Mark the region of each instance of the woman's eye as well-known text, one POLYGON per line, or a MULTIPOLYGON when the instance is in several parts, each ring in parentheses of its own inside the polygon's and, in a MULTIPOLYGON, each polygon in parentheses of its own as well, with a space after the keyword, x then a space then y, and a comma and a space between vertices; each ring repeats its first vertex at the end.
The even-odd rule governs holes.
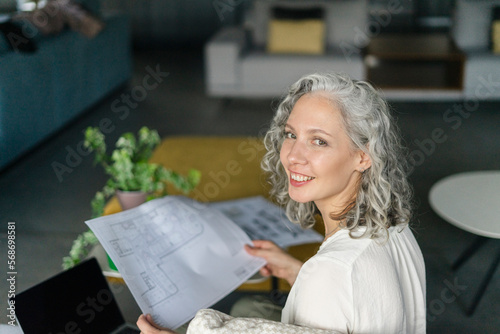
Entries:
POLYGON ((288 131, 285 131, 284 134, 285 138, 288 139, 294 139, 295 137, 296 136, 292 133, 288 131))
POLYGON ((316 139, 312 142, 316 145, 321 146, 326 146, 327 144, 326 142, 320 139, 316 139))

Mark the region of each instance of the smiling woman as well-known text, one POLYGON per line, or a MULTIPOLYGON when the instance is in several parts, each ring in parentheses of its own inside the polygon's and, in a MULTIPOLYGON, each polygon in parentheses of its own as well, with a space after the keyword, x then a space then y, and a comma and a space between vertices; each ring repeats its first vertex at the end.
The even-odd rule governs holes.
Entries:
POLYGON ((341 332, 392 333, 425 333, 425 267, 420 249, 408 226, 411 216, 411 188, 406 178, 408 168, 405 151, 400 142, 400 137, 386 103, 370 84, 337 74, 313 74, 304 77, 292 85, 279 106, 265 139, 267 151, 261 166, 268 172, 272 195, 283 205, 289 218, 305 227, 312 227, 315 214, 321 214, 325 227, 325 240, 317 254, 297 269, 297 264, 271 245, 258 243, 250 253, 267 258, 268 264, 261 272, 287 278, 293 285, 282 314, 282 322, 309 327, 336 330, 341 332))
MULTIPOLYGON (((312 227, 316 214, 321 214, 325 227, 325 239, 316 255, 304 263, 292 257, 273 243, 266 240, 254 240, 252 246, 245 246, 248 253, 266 259, 266 265, 259 271, 263 275, 286 279, 292 287, 281 314, 281 323, 266 323, 269 333, 314 333, 318 330, 327 330, 337 333, 401 333, 418 334, 426 332, 425 268, 422 253, 408 225, 411 217, 411 189, 406 178, 406 157, 387 104, 370 84, 336 74, 312 74, 302 78, 292 86, 279 106, 264 141, 268 151, 262 162, 263 169, 268 172, 272 196, 285 207, 288 218, 305 227, 312 227)), ((257 313, 260 305, 256 299, 236 304, 232 314, 247 317, 257 313)), ((234 320, 229 320, 224 330, 203 328, 199 333, 229 333, 230 324, 234 320)), ((194 328, 200 321, 196 317, 188 333, 197 333, 194 328)))

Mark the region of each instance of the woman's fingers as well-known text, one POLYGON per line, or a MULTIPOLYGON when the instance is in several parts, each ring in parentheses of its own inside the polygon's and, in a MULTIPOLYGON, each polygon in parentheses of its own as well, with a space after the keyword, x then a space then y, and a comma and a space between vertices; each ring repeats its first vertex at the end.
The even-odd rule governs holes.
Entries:
POLYGON ((266 258, 264 259, 269 260, 269 256, 270 256, 277 251, 282 252, 284 252, 277 245, 270 241, 266 240, 254 240, 253 242, 253 246, 251 245, 245 245, 245 249, 250 255, 266 258))
POLYGON ((265 266, 260 269, 260 274, 263 276, 268 277, 266 276, 271 276, 272 274, 271 270, 266 266, 265 266))
POLYGON ((245 245, 245 249, 249 254, 254 256, 263 257, 263 253, 262 249, 255 246, 247 245, 245 245))
POLYGON ((253 240, 252 243, 253 241, 254 248, 261 248, 265 249, 278 248, 278 246, 274 243, 272 241, 266 240, 253 240))
POLYGON ((160 333, 160 330, 152 325, 150 319, 151 321, 151 317, 148 313, 149 319, 148 318, 148 317, 144 315, 140 315, 137 321, 137 325, 141 331, 141 333, 149 334, 153 334, 160 333))
POLYGON ((140 315, 137 321, 137 325, 141 331, 141 333, 148 334, 176 334, 176 333, 168 329, 159 327, 155 324, 151 315, 147 314, 148 315, 140 315))

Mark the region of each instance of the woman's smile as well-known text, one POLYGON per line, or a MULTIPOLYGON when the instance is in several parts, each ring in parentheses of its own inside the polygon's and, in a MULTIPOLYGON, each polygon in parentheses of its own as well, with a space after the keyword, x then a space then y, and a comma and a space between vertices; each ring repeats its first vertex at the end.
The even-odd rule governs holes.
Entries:
POLYGON ((290 184, 295 187, 299 187, 309 183, 311 181, 315 179, 315 177, 305 175, 289 171, 290 177, 290 184))

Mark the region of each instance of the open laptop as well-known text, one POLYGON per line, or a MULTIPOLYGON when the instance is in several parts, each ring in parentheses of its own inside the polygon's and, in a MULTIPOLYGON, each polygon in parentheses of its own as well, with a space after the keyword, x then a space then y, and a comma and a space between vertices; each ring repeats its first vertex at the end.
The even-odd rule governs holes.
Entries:
POLYGON ((95 258, 92 258, 70 269, 60 273, 16 295, 15 300, 16 314, 19 324, 25 334, 48 334, 71 333, 90 334, 141 333, 135 326, 126 324, 107 282, 95 258))

